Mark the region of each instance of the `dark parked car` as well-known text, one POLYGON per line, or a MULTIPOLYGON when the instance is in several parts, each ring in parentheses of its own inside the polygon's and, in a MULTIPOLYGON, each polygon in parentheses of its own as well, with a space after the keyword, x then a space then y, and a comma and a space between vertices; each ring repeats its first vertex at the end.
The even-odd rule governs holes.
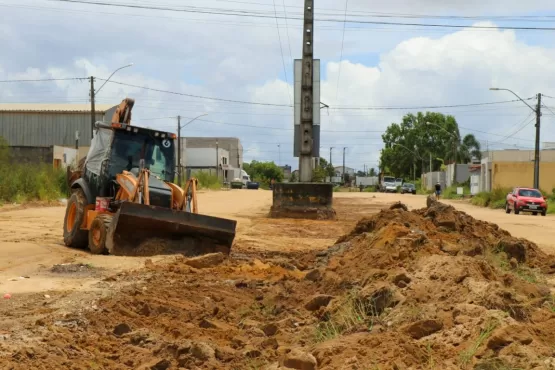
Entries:
POLYGON ((253 182, 249 181, 248 183, 247 181, 246 187, 247 189, 258 190, 259 188, 259 183, 257 182, 253 182))
POLYGON ((400 189, 401 194, 408 193, 416 194, 416 188, 414 184, 408 183, 406 183, 401 186, 401 191, 400 189))

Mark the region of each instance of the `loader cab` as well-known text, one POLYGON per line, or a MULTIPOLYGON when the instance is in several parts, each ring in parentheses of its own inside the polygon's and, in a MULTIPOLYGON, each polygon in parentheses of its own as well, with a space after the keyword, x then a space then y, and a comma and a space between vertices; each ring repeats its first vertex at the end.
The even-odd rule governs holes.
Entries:
MULTIPOLYGON (((103 124, 98 124, 87 158, 84 176, 90 190, 90 194, 93 199, 98 196, 114 196, 117 189, 114 187, 116 176, 125 170, 138 174, 142 164, 141 160, 144 160, 144 167, 150 169, 152 175, 160 178, 159 186, 163 187, 162 181, 174 182, 175 156, 175 141, 172 134, 165 132, 121 124, 117 124, 110 126, 103 124)), ((157 186, 156 181, 151 184, 157 186)))
POLYGON ((174 180, 174 152, 175 154, 174 140, 168 133, 132 127, 135 131, 119 129, 114 130, 111 153, 109 158, 108 175, 110 179, 115 179, 115 176, 125 170, 133 172, 139 170, 141 166, 141 159, 144 159, 144 166, 149 169, 151 173, 163 180, 171 182, 174 180))

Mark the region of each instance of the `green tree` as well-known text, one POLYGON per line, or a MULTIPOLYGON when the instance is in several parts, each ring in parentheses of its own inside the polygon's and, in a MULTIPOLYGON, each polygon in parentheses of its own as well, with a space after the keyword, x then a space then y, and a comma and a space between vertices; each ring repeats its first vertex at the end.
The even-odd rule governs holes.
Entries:
POLYGON ((334 169, 332 165, 327 162, 324 158, 319 158, 319 160, 318 164, 314 170, 313 173, 312 181, 315 182, 324 182, 326 181, 326 177, 332 177, 334 174, 334 169))
POLYGON ((440 158, 447 163, 468 163, 473 156, 480 158, 480 146, 473 134, 461 137, 456 119, 452 116, 434 112, 418 113, 405 115, 400 123, 392 123, 386 130, 382 137, 385 146, 381 153, 380 160, 380 168, 386 173, 400 177, 410 177, 414 167, 418 175, 430 169, 428 158, 432 158, 432 171, 440 168, 441 162, 440 158))
POLYGON ((373 168, 372 167, 369 171, 369 175, 370 177, 374 177, 377 176, 376 170, 373 168))
POLYGON ((250 164, 246 163, 243 164, 243 168, 250 176, 253 180, 261 183, 265 185, 269 185, 271 180, 275 179, 277 183, 283 181, 283 170, 273 162, 261 162, 253 160, 250 164))

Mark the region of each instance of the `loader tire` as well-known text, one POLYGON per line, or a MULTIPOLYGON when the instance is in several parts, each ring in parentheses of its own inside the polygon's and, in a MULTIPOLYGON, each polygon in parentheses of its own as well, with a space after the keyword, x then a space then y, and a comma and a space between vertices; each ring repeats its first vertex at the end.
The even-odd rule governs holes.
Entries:
POLYGON ((100 214, 93 220, 88 234, 88 240, 89 242, 88 247, 92 254, 107 254, 106 241, 107 239, 108 229, 112 220, 112 216, 107 214, 100 214))
POLYGON ((81 189, 78 189, 73 192, 67 203, 66 212, 64 219, 63 233, 64 237, 64 242, 66 246, 74 248, 85 248, 87 245, 87 230, 81 230, 81 226, 85 217, 85 209, 87 202, 85 195, 81 189))

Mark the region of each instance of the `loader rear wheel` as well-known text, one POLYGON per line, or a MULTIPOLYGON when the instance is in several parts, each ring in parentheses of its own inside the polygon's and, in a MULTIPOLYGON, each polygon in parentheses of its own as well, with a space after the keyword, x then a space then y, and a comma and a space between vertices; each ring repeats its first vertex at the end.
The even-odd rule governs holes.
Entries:
POLYGON ((81 189, 76 189, 72 194, 68 201, 65 214, 63 232, 65 245, 74 248, 85 248, 87 244, 87 230, 81 230, 81 226, 85 217, 85 209, 87 202, 85 195, 81 189))
POLYGON ((106 241, 109 227, 112 220, 112 216, 105 214, 100 214, 93 220, 90 228, 88 236, 89 244, 89 249, 92 254, 107 254, 106 241))

